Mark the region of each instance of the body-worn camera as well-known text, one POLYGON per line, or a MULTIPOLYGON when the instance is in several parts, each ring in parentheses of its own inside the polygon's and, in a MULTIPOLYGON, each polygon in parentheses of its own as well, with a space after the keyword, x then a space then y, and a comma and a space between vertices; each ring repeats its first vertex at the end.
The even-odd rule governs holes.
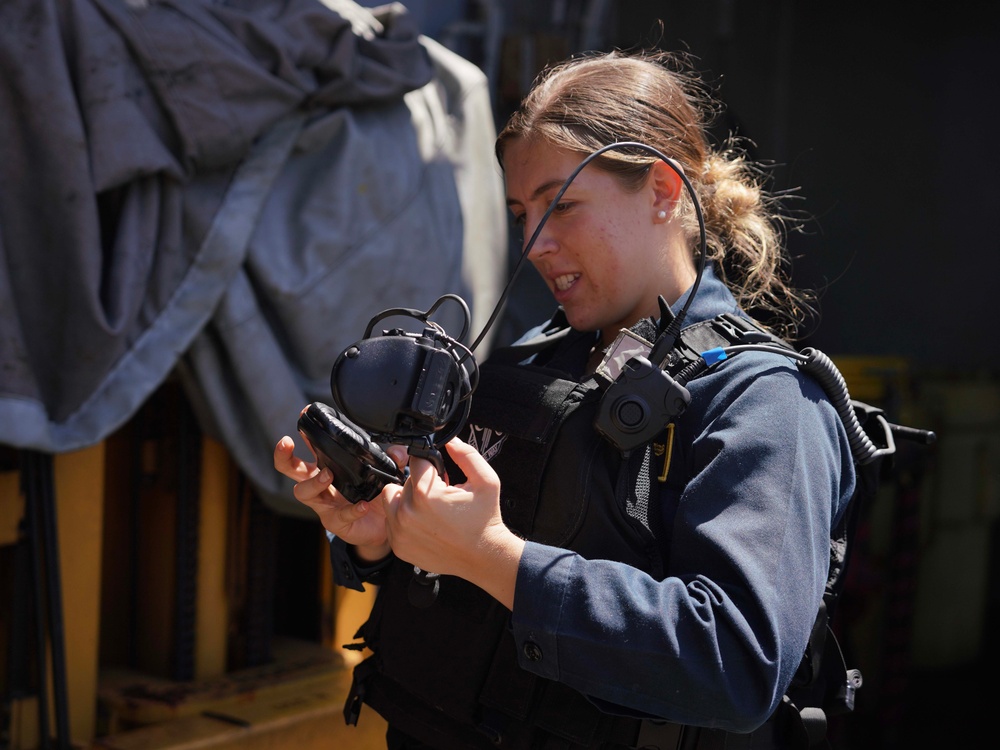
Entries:
POLYGON ((654 365, 645 356, 634 356, 625 363, 618 378, 608 389, 602 398, 595 426, 598 432, 624 453, 647 443, 663 430, 665 426, 687 408, 691 397, 689 391, 662 369, 654 365))
POLYGON ((443 473, 443 462, 438 448, 460 432, 468 415, 479 372, 471 351, 429 318, 447 298, 458 302, 463 308, 468 329, 469 311, 465 302, 455 295, 444 295, 426 312, 400 308, 386 309, 371 320, 362 339, 347 347, 334 361, 330 383, 334 406, 315 402, 300 416, 298 429, 311 444, 320 464, 329 468, 334 477, 334 485, 350 502, 368 501, 377 496, 387 482, 403 482, 403 475, 379 444, 393 443, 407 446, 410 454, 431 459, 443 473), (407 316, 425 323, 420 334, 397 328, 383 331, 381 336, 371 336, 376 324, 389 316, 407 316))

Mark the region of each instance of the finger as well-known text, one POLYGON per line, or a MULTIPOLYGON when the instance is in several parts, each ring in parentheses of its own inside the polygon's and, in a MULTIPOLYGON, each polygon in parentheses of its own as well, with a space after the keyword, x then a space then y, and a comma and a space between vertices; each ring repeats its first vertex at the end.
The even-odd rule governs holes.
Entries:
POLYGON ((409 456, 406 447, 399 445, 389 445, 386 449, 386 453, 391 457, 400 469, 404 468, 406 466, 409 456))
POLYGON ((283 436, 275 446, 273 457, 275 469, 284 475, 298 482, 305 480, 316 473, 316 465, 299 459, 294 453, 294 442, 289 436, 283 436))
POLYGON ((387 485, 377 499, 382 516, 386 519, 386 532, 391 545, 392 540, 392 528, 395 524, 399 509, 404 493, 403 488, 391 485, 387 485))
POLYGON ((470 481, 474 479, 492 481, 496 476, 495 471, 476 449, 458 438, 452 438, 446 445, 449 455, 470 481))
POLYGON ((315 501, 325 494, 329 495, 323 499, 328 501, 333 497, 331 484, 332 482, 332 475, 329 469, 323 468, 322 470, 309 477, 298 482, 293 488, 293 494, 297 500, 308 504, 315 501))
POLYGON ((275 444, 274 454, 276 464, 279 460, 282 462, 286 461, 292 454, 294 450, 294 441, 289 436, 285 435, 275 444))
POLYGON ((357 520, 370 513, 373 509, 370 501, 362 501, 355 503, 345 503, 338 511, 340 521, 345 525, 352 523, 357 520))
POLYGON ((409 480, 414 489, 426 494, 429 492, 439 477, 438 469, 434 462, 426 458, 415 456, 411 456, 409 460, 410 473, 409 480))
POLYGON ((384 516, 390 512, 394 513, 400 501, 404 491, 401 486, 389 484, 385 486, 379 496, 370 502, 378 504, 373 506, 373 509, 381 508, 384 516))

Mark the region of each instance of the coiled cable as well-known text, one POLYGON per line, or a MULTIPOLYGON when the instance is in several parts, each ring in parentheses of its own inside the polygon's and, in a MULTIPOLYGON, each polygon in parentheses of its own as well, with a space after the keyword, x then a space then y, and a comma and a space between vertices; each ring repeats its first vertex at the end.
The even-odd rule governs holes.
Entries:
POLYGON ((865 465, 881 457, 895 452, 890 426, 887 422, 883 425, 888 445, 880 449, 870 438, 859 421, 846 383, 836 365, 822 351, 809 347, 801 351, 765 344, 743 344, 712 349, 702 353, 699 358, 684 366, 675 377, 678 383, 684 385, 716 364, 739 352, 746 351, 760 351, 778 354, 793 359, 801 370, 813 376, 822 386, 844 425, 852 454, 859 465, 865 465))

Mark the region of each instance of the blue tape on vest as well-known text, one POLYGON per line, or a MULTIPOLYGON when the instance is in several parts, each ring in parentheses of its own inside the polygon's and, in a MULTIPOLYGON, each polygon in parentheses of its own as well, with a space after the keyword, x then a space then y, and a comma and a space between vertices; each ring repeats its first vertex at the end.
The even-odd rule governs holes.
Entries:
POLYGON ((728 355, 722 347, 715 347, 704 352, 699 355, 703 358, 707 365, 711 366, 722 360, 726 359, 728 355))

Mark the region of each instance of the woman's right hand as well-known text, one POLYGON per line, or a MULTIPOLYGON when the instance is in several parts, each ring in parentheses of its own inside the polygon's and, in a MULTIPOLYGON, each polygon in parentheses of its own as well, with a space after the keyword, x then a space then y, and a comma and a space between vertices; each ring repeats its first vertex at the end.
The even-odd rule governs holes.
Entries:
POLYGON ((325 467, 321 470, 315 462, 304 461, 294 454, 295 445, 292 438, 284 436, 277 443, 274 450, 274 465, 277 471, 296 482, 293 492, 296 499, 316 512, 324 528, 354 547, 359 558, 368 561, 380 560, 390 553, 386 532, 385 513, 379 497, 367 502, 351 503, 332 486, 333 475, 325 467))

